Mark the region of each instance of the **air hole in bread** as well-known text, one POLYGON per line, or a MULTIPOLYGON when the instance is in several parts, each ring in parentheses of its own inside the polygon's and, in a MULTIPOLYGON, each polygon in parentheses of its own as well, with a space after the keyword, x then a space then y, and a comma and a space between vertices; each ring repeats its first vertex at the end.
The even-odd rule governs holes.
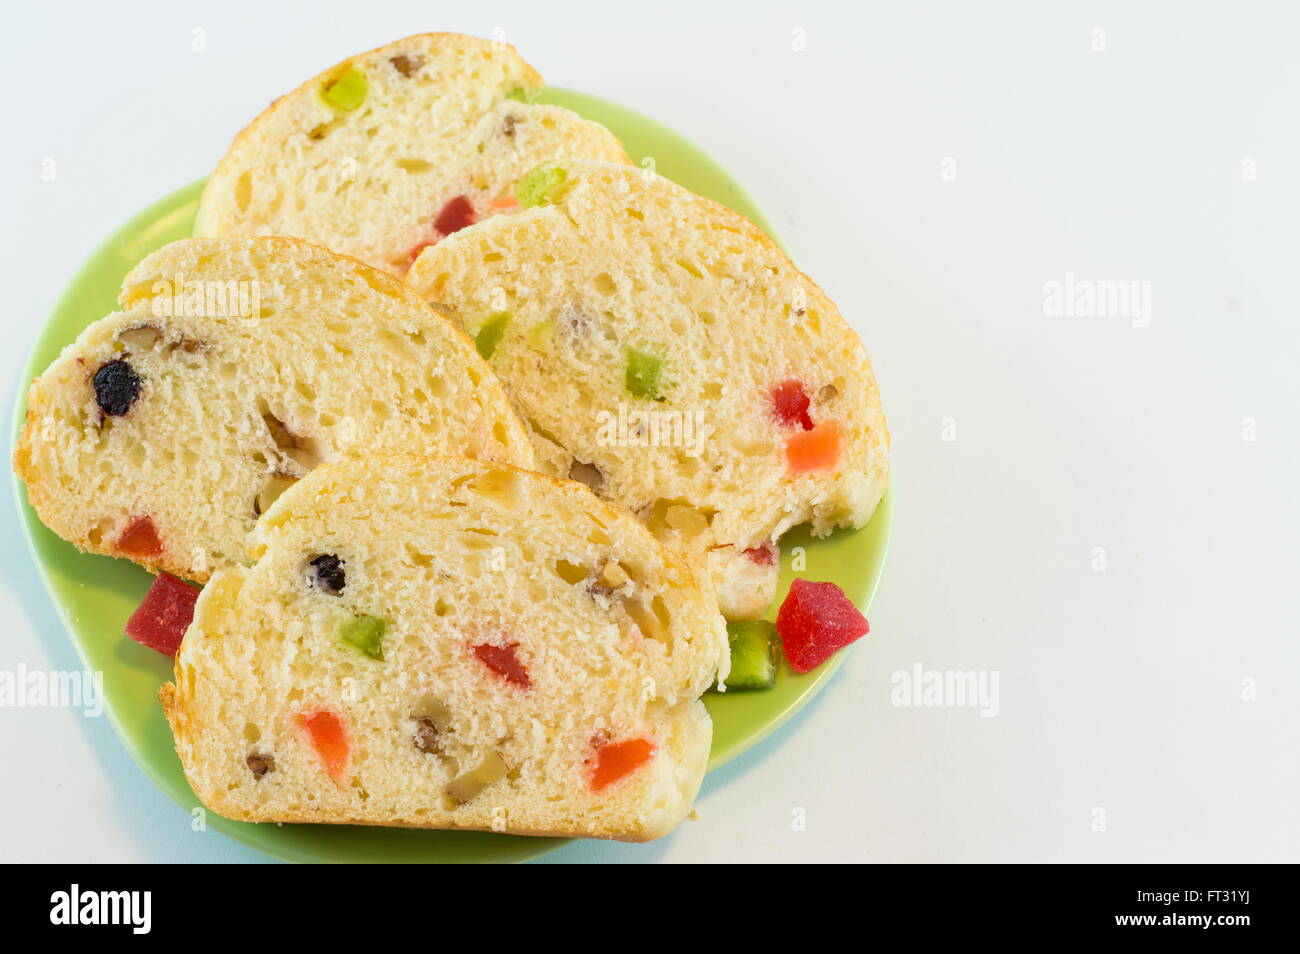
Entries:
POLYGON ((298 478, 292 475, 277 472, 269 476, 254 498, 252 509, 254 515, 259 516, 267 511, 284 492, 296 482, 298 478))
POLYGON ((238 209, 241 214, 246 211, 251 201, 253 184, 251 171, 245 170, 238 178, 234 192, 234 199, 238 209))
POLYGON ((599 293, 605 295, 614 295, 617 291, 617 286, 613 278, 608 273, 602 272, 593 278, 593 284, 599 293))
POLYGON ((432 164, 425 160, 416 158, 405 158, 396 160, 397 167, 403 171, 412 174, 424 174, 430 172, 433 168, 432 164))
MULTIPOLYGON (((335 119, 319 124, 308 131, 307 135, 310 140, 314 141, 318 141, 323 139, 343 121, 340 119, 335 119)), ((323 184, 325 180, 322 179, 318 184, 323 184)))
POLYGON ((625 610, 643 636, 671 646, 670 618, 661 596, 654 596, 649 607, 639 599, 626 600, 623 604, 625 610))
POLYGON ((275 447, 278 451, 305 472, 312 470, 322 459, 320 449, 316 441, 310 438, 295 434, 281 419, 268 409, 263 408, 262 413, 263 421, 275 447))
POLYGON ((407 556, 413 565, 423 567, 432 567, 435 562, 434 557, 429 554, 423 552, 415 549, 408 545, 406 549, 407 556))
POLYGON ((601 469, 595 465, 574 460, 570 467, 568 474, 568 478, 582 483, 589 487, 593 493, 599 495, 605 487, 605 476, 601 469))
POLYGON ((573 585, 583 582, 590 574, 589 569, 583 565, 573 563, 561 558, 555 561, 555 573, 566 582, 573 585))
POLYGON ((91 528, 86 537, 93 546, 101 546, 103 542, 107 537, 115 528, 117 524, 116 518, 106 517, 98 521, 95 526, 91 528))

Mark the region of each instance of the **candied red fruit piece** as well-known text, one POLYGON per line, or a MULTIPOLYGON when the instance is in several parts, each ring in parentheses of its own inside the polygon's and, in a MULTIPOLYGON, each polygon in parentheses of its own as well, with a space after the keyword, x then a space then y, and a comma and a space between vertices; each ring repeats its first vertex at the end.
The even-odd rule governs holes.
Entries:
POLYGON ((773 566, 776 562, 777 552, 775 547, 771 542, 767 542, 760 546, 746 549, 742 552, 754 563, 761 566, 773 566))
POLYGON ((598 792, 617 782, 648 762, 655 752, 655 745, 652 740, 645 738, 634 738, 615 743, 611 743, 599 737, 592 740, 595 748, 594 764, 590 783, 592 790, 598 792))
POLYGON ((804 430, 812 430, 814 425, 809 412, 811 402, 801 383, 793 379, 780 383, 771 393, 773 414, 780 424, 787 427, 799 426, 804 430))
POLYGON ((193 617, 195 603, 200 591, 181 580, 166 573, 159 573, 141 604, 126 623, 124 630, 127 636, 139 643, 169 656, 174 656, 193 617))
POLYGON ((319 710, 301 714, 297 718, 298 724, 306 733, 311 744, 331 778, 338 784, 342 784, 350 755, 350 745, 345 728, 340 718, 334 713, 328 710, 319 710))
POLYGON ((409 254, 406 265, 408 269, 413 266, 423 250, 436 244, 434 241, 423 241, 416 245, 409 254))
POLYGON ((434 223, 434 228, 443 236, 452 234, 475 223, 476 219, 474 209, 469 199, 465 195, 460 195, 447 202, 438 215, 434 223))
POLYGON ((505 645, 481 644, 474 646, 474 653, 481 662, 508 682, 526 689, 531 688, 532 682, 526 669, 519 660, 515 651, 519 643, 509 643, 505 645))
POLYGON ((837 650, 848 645, 869 632, 869 623, 838 586, 829 582, 813 582, 799 578, 794 581, 778 613, 776 624, 788 661, 796 673, 807 673, 822 664, 837 650))
POLYGON ((116 541, 115 549, 125 555, 139 557, 149 557, 158 556, 163 550, 162 542, 155 525, 150 517, 146 515, 132 518, 116 541))
POLYGON ((143 558, 156 557, 162 553, 163 545, 153 522, 149 516, 141 516, 132 519, 116 543, 115 549, 124 555, 143 558))

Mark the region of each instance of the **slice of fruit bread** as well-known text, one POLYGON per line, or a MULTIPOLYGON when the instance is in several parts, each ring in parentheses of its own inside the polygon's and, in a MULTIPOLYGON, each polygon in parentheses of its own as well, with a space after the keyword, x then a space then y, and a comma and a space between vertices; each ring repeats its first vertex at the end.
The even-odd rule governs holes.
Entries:
POLYGON ((482 829, 515 833, 645 840, 667 833, 688 813, 708 760, 712 724, 700 698, 728 658, 724 621, 682 557, 655 541, 643 526, 576 484, 497 464, 398 455, 324 464, 280 497, 254 531, 256 563, 220 571, 203 591, 175 662, 175 681, 160 692, 188 781, 211 810, 238 820, 482 829))
POLYGON ((425 298, 458 317, 503 381, 534 440, 540 470, 585 481, 604 499, 634 511, 660 537, 707 556, 723 612, 732 619, 761 615, 775 595, 779 537, 793 525, 810 521, 815 535, 867 523, 887 486, 889 439, 867 351, 827 297, 750 221, 647 170, 601 162, 577 161, 540 166, 519 182, 522 213, 486 222, 423 251, 405 280, 425 298))
POLYGON ((389 449, 500 459, 528 467, 533 459, 529 439, 494 375, 459 329, 388 274, 292 238, 181 240, 146 257, 125 279, 119 299, 122 309, 89 326, 33 384, 13 464, 39 517, 53 531, 85 551, 126 557, 148 567, 202 582, 217 567, 244 560, 246 536, 277 495, 322 460, 389 449))
POLYGON ((508 44, 453 34, 425 34, 404 39, 342 62, 279 99, 238 136, 204 189, 194 234, 204 236, 286 235, 304 238, 401 275, 420 248, 481 218, 516 207, 510 185, 541 161, 579 157, 627 161, 622 145, 607 129, 562 108, 530 103, 542 89, 542 78, 508 44))

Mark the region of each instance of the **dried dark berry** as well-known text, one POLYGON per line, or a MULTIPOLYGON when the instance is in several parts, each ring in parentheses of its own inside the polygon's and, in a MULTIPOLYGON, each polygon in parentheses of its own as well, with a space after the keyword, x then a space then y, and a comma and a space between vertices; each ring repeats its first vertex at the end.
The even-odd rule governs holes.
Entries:
POLYGON ((416 731, 413 738, 416 748, 425 753, 434 754, 440 751, 439 730, 433 718, 429 717, 423 717, 416 720, 416 731))
POLYGON ((518 117, 512 114, 508 114, 505 118, 503 125, 503 131, 505 136, 513 138, 515 134, 515 128, 519 120, 518 117))
POLYGON ((246 763, 255 777, 259 779, 275 769, 275 764, 272 756, 255 753, 247 755, 246 763))
POLYGON ((323 554, 312 559, 309 564, 311 568, 309 575, 312 583, 323 592, 332 595, 339 595, 345 586, 346 581, 344 568, 345 562, 335 555, 331 554, 323 554))
POLYGON ((95 373, 92 381, 98 405, 104 414, 111 416, 125 415, 138 398, 141 391, 141 378, 126 360, 118 359, 103 364, 95 373))

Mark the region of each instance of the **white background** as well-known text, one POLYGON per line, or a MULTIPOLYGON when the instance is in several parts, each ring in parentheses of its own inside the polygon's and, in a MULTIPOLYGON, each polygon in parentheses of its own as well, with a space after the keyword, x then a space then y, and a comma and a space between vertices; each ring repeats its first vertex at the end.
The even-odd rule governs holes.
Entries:
MULTIPOLYGON (((209 172, 234 133, 274 97, 345 56, 418 31, 504 32, 551 83, 596 93, 648 113, 698 141, 751 191, 796 259, 837 301, 873 353, 894 440, 897 517, 891 557, 866 637, 824 694, 772 740, 706 780, 696 822, 652 846, 575 844, 550 857, 570 861, 1300 860, 1297 437, 1300 61, 1293 48, 1299 24, 1284 3, 898 4, 743 3, 726 13, 703 3, 383 3, 370 1, 8 4, 0 45, 5 109, 0 190, 1 380, 15 392, 22 359, 73 272, 100 241, 145 205, 209 172), (914 666, 999 672, 1000 712, 891 706, 891 674, 914 666), (1045 316, 1044 282, 1078 279, 1150 281, 1151 321, 1045 316), (205 30, 206 52, 191 50, 194 29, 205 30), (41 181, 45 159, 56 160, 56 181, 41 181)), ((258 861, 262 856, 214 832, 198 833, 128 758, 107 722, 68 711, 0 710, 0 860, 258 861)), ((21 546, 12 504, 0 506, 0 667, 80 668, 21 546)))

